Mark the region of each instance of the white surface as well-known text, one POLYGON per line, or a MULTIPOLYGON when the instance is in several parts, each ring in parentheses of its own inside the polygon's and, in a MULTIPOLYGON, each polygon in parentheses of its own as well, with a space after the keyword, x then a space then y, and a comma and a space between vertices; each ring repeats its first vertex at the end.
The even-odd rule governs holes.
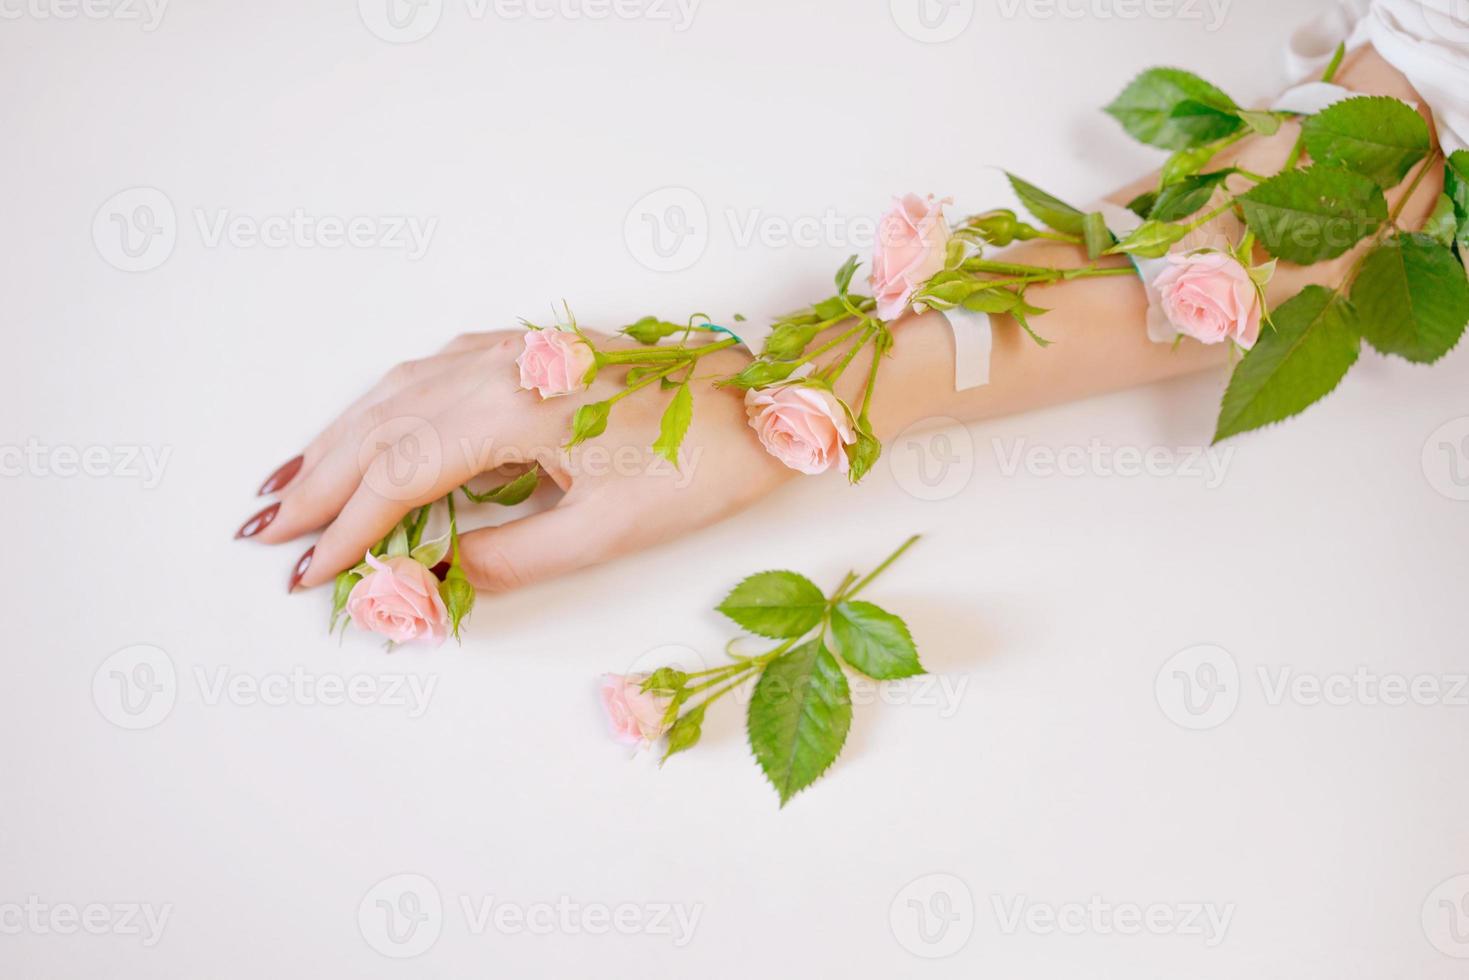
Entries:
MULTIPOLYGON (((0 693, 0 905, 146 902, 173 912, 156 946, 127 935, 0 934, 0 974, 21 978, 758 976, 1443 978, 1464 976, 1448 914, 1469 889, 1464 764, 1469 707, 1269 704, 1256 670, 1444 677, 1465 672, 1463 573, 1469 526, 1465 489, 1468 350, 1424 371, 1367 356, 1339 394, 1288 427, 1235 441, 1221 486, 1194 477, 1006 476, 994 447, 1187 447, 1208 439, 1222 378, 1200 378, 946 434, 952 466, 939 501, 914 478, 915 447, 900 439, 861 492, 810 481, 709 532, 572 580, 481 603, 464 649, 383 655, 370 639, 323 637, 328 596, 282 594, 296 552, 230 542, 258 481, 380 370, 469 328, 506 325, 565 296, 589 324, 696 309, 776 310, 817 290, 850 247, 740 247, 722 215, 867 216, 903 188, 999 195, 992 162, 1084 201, 1157 162, 1095 109, 1148 63, 1186 63, 1245 99, 1281 88, 1276 47, 1311 4, 1236 0, 1217 32, 1205 20, 1042 17, 983 3, 966 31, 943 47, 914 43, 881 4, 706 0, 685 32, 665 22, 472 19, 463 0, 447 0, 437 30, 415 45, 380 42, 349 3, 175 3, 154 32, 109 19, 0 21, 0 170, 5 176, 0 273, 8 368, 0 396, 4 444, 166 448, 172 455, 156 488, 129 477, 6 477, 8 669, 0 693), (927 663, 963 694, 954 705, 866 705, 836 769, 782 812, 748 756, 734 709, 719 712, 701 749, 660 771, 605 740, 593 682, 670 643, 715 656, 730 632, 709 609, 742 573, 787 565, 831 583, 916 531, 929 536, 872 594, 911 622, 927 663), (409 214, 439 221, 422 261, 382 250, 204 247, 193 209, 266 217, 300 208, 314 215, 409 214), (679 949, 668 935, 475 933, 459 902, 700 905, 693 941, 679 949), (1234 905, 1223 943, 1196 936, 1004 932, 997 912, 1027 901, 1234 905), (411 673, 436 680, 429 709, 209 702, 195 672, 263 679, 300 670, 318 677, 411 673), (667 185, 694 189, 714 221, 706 253, 679 275, 649 272, 624 242, 624 218, 641 197, 667 185), (139 185, 164 190, 179 215, 176 251, 156 270, 127 274, 105 263, 91 237, 94 214, 113 194, 139 185), (177 667, 177 704, 154 728, 122 731, 93 703, 93 677, 112 652, 156 644, 177 667), (1234 716, 1203 732, 1174 725, 1154 694, 1169 657, 1204 643, 1225 648, 1240 670, 1234 716), (385 958, 370 945, 378 881, 401 872, 429 878, 445 905, 437 941, 416 960, 385 958), (940 945, 923 945, 907 902, 943 885, 959 900, 940 945)), ((1170 666, 1162 700, 1178 714, 1170 666)))

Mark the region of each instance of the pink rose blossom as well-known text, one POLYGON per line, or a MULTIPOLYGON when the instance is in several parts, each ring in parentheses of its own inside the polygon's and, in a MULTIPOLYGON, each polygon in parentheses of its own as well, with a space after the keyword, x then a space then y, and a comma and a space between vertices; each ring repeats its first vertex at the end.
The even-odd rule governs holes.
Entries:
POLYGON ((666 732, 667 709, 672 699, 670 695, 654 692, 644 692, 640 687, 649 674, 618 675, 610 673, 603 678, 600 694, 614 738, 628 744, 653 741, 666 732))
POLYGON ((877 304, 876 313, 883 320, 893 320, 905 311, 914 293, 943 268, 950 234, 942 209, 951 199, 936 200, 931 194, 926 199, 911 193, 896 200, 892 208, 882 216, 878 231, 878 241, 873 255, 871 282, 877 304))
POLYGON ((1258 339, 1262 314, 1259 293, 1249 271, 1233 255, 1218 251, 1201 251, 1188 254, 1172 254, 1167 257, 1169 265, 1153 282, 1157 305, 1175 330, 1208 345, 1231 339, 1248 350, 1258 339))
POLYGON ((756 431, 765 448, 785 465, 808 475, 821 474, 835 465, 844 473, 848 468, 845 446, 854 442, 856 437, 845 410, 832 393, 824 389, 795 385, 786 385, 776 388, 746 391, 745 405, 749 423, 756 431))
POLYGON ((524 342, 524 350, 517 359, 520 373, 520 386, 525 389, 537 389, 543 398, 565 395, 585 387, 583 379, 595 362, 595 356, 590 346, 574 333, 553 329, 527 330, 524 342))
POLYGON ((375 570, 368 574, 352 589, 347 601, 347 610, 357 628, 381 634, 394 643, 423 642, 438 645, 445 640, 448 630, 448 613, 438 591, 438 582, 428 568, 410 557, 404 556, 384 560, 369 554, 365 561, 375 570))

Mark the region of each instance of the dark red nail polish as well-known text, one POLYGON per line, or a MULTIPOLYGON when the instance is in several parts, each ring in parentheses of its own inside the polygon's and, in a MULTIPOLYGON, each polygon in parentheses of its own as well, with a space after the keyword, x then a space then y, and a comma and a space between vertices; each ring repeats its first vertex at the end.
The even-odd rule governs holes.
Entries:
POLYGON ((302 466, 304 458, 301 454, 283 464, 270 475, 261 486, 257 494, 261 496, 277 492, 285 487, 298 473, 302 466))
POLYGON ((296 564, 291 577, 288 588, 288 592, 294 592, 312 561, 314 554, 314 546, 306 551, 300 558, 296 564))
POLYGON ((235 537, 237 539, 252 537, 265 529, 276 517, 281 505, 277 502, 269 505, 248 519, 237 531, 235 537))

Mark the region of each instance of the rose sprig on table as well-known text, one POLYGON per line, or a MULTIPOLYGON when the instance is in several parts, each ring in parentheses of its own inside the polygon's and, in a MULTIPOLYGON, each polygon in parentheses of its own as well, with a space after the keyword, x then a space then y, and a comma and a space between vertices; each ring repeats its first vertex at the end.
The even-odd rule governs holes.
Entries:
POLYGON ((732 693, 749 691, 746 719, 747 741, 756 761, 784 805, 827 772, 843 748, 853 717, 847 671, 878 681, 893 681, 925 673, 909 630, 903 619, 857 596, 919 539, 914 535, 868 574, 849 573, 829 595, 804 575, 789 571, 768 571, 749 576, 735 586, 716 609, 747 632, 778 643, 763 653, 744 655, 727 648, 731 663, 695 672, 664 666, 650 673, 604 676, 601 697, 614 738, 644 748, 662 742, 662 762, 699 744, 708 708, 732 693))

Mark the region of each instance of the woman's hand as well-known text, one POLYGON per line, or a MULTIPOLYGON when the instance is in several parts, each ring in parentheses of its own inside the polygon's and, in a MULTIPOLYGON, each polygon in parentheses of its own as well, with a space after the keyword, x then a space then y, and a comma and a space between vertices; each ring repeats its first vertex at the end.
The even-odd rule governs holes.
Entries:
MULTIPOLYGON (((731 350, 712 354, 699 361, 693 387, 696 408, 677 469, 651 451, 669 395, 654 385, 618 402, 603 435, 565 451, 572 416, 579 405, 608 397, 622 388, 622 370, 605 370, 588 391, 547 400, 519 388, 515 360, 522 347, 522 330, 465 334, 431 357, 398 365, 306 447, 294 474, 294 459, 265 482, 262 494, 279 493, 279 500, 247 521, 238 535, 276 545, 326 526, 315 546, 301 557, 291 575, 290 588, 318 586, 353 565, 411 509, 438 500, 480 473, 499 472, 508 478, 537 463, 565 494, 553 508, 500 526, 460 534, 465 573, 478 589, 508 590, 628 553, 714 522, 747 505, 782 483, 792 474, 764 451, 747 424, 741 390, 714 388, 712 379, 737 372, 746 359, 731 350)), ((599 349, 617 349, 616 342, 597 340, 599 349)))

